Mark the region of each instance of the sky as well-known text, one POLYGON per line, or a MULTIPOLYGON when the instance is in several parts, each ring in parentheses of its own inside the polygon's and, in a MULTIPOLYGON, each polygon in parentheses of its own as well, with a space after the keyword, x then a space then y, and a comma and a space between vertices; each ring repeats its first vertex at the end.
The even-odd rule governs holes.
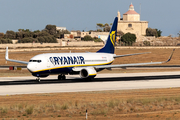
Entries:
POLYGON ((131 3, 133 4, 136 12, 141 14, 141 21, 148 21, 149 23, 148 27, 152 28, 156 28, 162 31, 162 36, 167 36, 171 35, 176 37, 180 30, 180 18, 179 11, 180 0, 0 0, 0 32, 4 33, 8 30, 18 31, 18 29, 29 29, 32 31, 39 30, 43 30, 47 24, 55 25, 61 27, 66 27, 68 31, 74 30, 87 31, 92 30, 96 30, 96 23, 108 23, 108 24, 112 23, 117 14, 119 10, 122 16, 126 12, 127 12, 131 3))

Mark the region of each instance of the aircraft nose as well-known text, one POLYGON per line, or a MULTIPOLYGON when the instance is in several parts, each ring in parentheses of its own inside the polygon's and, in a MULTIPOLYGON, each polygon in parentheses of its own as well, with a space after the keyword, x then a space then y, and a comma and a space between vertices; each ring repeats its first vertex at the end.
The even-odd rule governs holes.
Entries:
POLYGON ((27 66, 27 69, 31 72, 33 72, 33 68, 34 68, 32 64, 29 63, 27 66))

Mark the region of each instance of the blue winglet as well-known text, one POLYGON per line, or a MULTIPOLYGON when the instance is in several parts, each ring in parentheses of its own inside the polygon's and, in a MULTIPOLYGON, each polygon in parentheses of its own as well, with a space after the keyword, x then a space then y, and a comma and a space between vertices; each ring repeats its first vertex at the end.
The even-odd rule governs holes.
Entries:
POLYGON ((168 60, 164 62, 166 63, 170 61, 172 57, 175 50, 174 48, 168 60))

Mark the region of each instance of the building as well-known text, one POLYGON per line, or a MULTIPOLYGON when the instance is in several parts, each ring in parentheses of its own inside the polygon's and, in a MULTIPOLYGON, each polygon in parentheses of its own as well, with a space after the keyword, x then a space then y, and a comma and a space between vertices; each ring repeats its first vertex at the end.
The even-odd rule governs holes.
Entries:
POLYGON ((117 14, 118 20, 118 26, 117 31, 122 31, 124 34, 130 32, 128 33, 132 33, 134 34, 138 37, 146 35, 146 30, 148 27, 148 21, 140 21, 140 14, 138 14, 134 9, 134 5, 133 7, 132 2, 130 6, 129 5, 129 10, 125 13, 123 14, 123 18, 121 18, 121 15, 119 11, 118 12, 118 16, 117 14))
POLYGON ((56 27, 57 32, 59 30, 66 30, 66 27, 56 27))

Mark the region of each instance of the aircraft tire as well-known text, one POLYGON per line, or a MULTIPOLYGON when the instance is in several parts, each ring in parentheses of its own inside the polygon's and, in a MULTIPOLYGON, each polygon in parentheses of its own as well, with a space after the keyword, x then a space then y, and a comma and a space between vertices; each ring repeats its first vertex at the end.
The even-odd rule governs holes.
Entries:
POLYGON ((65 80, 66 78, 66 76, 64 75, 62 75, 62 80, 65 80))
POLYGON ((58 80, 61 80, 62 79, 62 75, 58 75, 58 80))
POLYGON ((61 74, 62 75, 58 75, 58 80, 65 80, 66 78, 66 76, 61 74))
POLYGON ((40 78, 38 78, 40 77, 36 78, 36 81, 40 82, 40 78))

